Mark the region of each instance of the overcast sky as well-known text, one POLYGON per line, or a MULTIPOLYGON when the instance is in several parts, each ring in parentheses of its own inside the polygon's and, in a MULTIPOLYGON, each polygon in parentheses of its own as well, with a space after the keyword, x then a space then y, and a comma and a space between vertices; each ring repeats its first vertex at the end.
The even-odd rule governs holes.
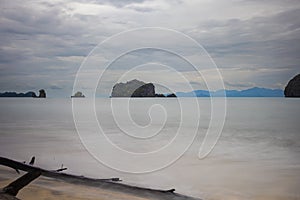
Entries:
MULTIPOLYGON (((136 0, 79 0, 75 1, 63 0, 37 1, 1 0, 0 25, 0 66, 1 70, 0 91, 14 91, 23 92, 31 90, 36 91, 41 88, 47 89, 48 96, 57 97, 71 96, 75 76, 82 62, 94 47, 107 38, 120 32, 136 28, 147 27, 160 27, 177 30, 189 36, 194 39, 205 48, 220 70, 227 89, 243 89, 251 87, 283 88, 289 79, 300 72, 300 0, 294 0, 136 0)), ((183 70, 185 74, 195 89, 204 89, 203 83, 195 77, 195 73, 183 70)), ((143 67, 144 73, 151 72, 152 66, 143 67)), ((141 65, 145 56, 136 55, 131 58, 141 59, 141 65)), ((172 57, 162 54, 160 58, 169 59, 172 57)), ((117 71, 124 70, 116 65, 113 70, 117 71)), ((159 72, 160 76, 165 77, 168 73, 159 72)), ((178 91, 182 89, 177 81, 178 91)), ((127 79, 134 77, 135 72, 127 79)), ((172 81, 171 76, 167 77, 172 81)))

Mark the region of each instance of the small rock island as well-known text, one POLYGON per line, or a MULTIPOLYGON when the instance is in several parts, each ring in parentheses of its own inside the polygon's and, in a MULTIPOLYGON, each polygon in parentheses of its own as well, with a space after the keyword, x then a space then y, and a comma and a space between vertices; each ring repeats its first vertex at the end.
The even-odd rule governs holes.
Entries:
POLYGON ((46 93, 44 89, 40 89, 42 90, 39 90, 39 94, 38 98, 46 98, 46 93))
POLYGON ((285 88, 284 93, 285 97, 298 97, 299 99, 300 95, 300 74, 297 75, 293 78, 290 80, 285 88))
POLYGON ((111 97, 133 97, 137 98, 144 97, 176 97, 176 95, 172 93, 172 94, 165 95, 163 94, 156 94, 155 91, 155 87, 153 83, 145 83, 145 82, 134 79, 125 83, 118 83, 114 85, 112 90, 111 97))
POLYGON ((85 98, 85 94, 84 96, 83 93, 79 91, 78 91, 72 96, 70 97, 73 98, 85 98))

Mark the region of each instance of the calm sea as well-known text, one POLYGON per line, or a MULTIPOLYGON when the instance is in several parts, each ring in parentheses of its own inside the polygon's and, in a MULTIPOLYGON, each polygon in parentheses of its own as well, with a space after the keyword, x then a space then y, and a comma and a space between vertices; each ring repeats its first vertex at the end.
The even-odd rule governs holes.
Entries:
POLYGON ((1 156, 6 156, 13 159, 29 161, 32 155, 36 156, 36 165, 49 169, 56 169, 63 165, 69 168, 67 172, 100 178, 119 177, 126 183, 147 187, 165 189, 176 188, 177 192, 205 199, 300 199, 300 99, 268 98, 228 98, 226 118, 222 134, 210 155, 201 161, 198 157, 198 152, 208 128, 211 117, 211 101, 207 98, 197 99, 200 113, 198 119, 192 103, 196 101, 187 98, 179 99, 184 103, 182 108, 177 99, 115 99, 112 105, 112 99, 96 99, 94 116, 90 115, 88 106, 93 103, 91 99, 73 99, 76 103, 77 121, 80 131, 78 135, 73 118, 71 99, 44 99, 0 98, 0 148, 1 156), (149 160, 138 159, 135 163, 107 147, 104 141, 97 141, 94 124, 89 120, 94 117, 98 120, 98 124, 105 136, 111 143, 126 153, 131 154, 146 154, 156 152, 156 156, 149 160), (122 172, 129 169, 140 170, 144 164, 150 170, 156 168, 162 168, 153 172, 139 174, 122 172), (177 150, 186 150, 183 155, 167 167, 160 166, 177 155, 177 150), (167 152, 158 153, 173 142, 175 142, 174 148, 167 152), (92 156, 94 150, 99 157, 105 160, 102 164, 92 156), (183 136, 178 140, 173 140, 177 136, 178 130, 183 136), (188 144, 190 139, 192 144, 187 150, 183 144, 188 144), (82 140, 88 141, 84 147, 82 140), (196 118, 200 124, 195 124, 196 118), (114 162, 111 167, 109 161, 114 162), (115 170, 115 166, 122 171, 115 170), (86 147, 93 152, 87 151, 86 147))

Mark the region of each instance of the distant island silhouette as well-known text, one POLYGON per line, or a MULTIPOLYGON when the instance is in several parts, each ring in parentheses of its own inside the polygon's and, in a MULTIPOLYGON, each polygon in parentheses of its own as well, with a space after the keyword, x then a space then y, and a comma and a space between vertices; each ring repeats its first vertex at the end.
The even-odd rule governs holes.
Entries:
POLYGON ((213 91, 201 90, 197 90, 189 92, 178 92, 176 93, 177 97, 222 97, 225 93, 226 97, 284 97, 284 95, 283 90, 279 89, 272 89, 264 88, 254 87, 249 89, 241 90, 221 90, 213 91))
POLYGON ((118 83, 114 85, 112 90, 111 97, 132 97, 136 98, 149 97, 176 97, 176 95, 174 93, 165 95, 163 94, 156 94, 155 91, 155 87, 153 83, 146 83, 142 81, 135 79, 124 83, 118 83))
MULTIPOLYGON (((136 98, 145 97, 222 97, 225 93, 226 97, 300 97, 300 74, 298 74, 289 81, 284 90, 280 89, 273 89, 256 87, 250 88, 243 90, 218 90, 214 91, 202 90, 197 90, 186 92, 179 92, 168 94, 159 94, 155 92, 155 87, 153 83, 146 83, 142 81, 136 79, 129 81, 125 83, 118 83, 113 86, 110 98, 111 97, 132 97, 136 98)), ((0 97, 13 97, 42 98, 46 98, 46 92, 44 89, 40 89, 38 97, 34 91, 29 91, 25 93, 10 92, 6 92, 0 93, 0 97)), ((77 91, 71 98, 84 98, 85 96, 81 91, 77 91)))
POLYGON ((300 74, 297 75, 288 82, 287 86, 286 86, 284 91, 285 97, 298 97, 299 99, 300 95, 300 74))
POLYGON ((83 93, 79 91, 77 91, 73 96, 72 94, 71 98, 85 98, 85 94, 84 96, 83 93))
POLYGON ((34 98, 46 98, 46 93, 44 89, 40 89, 42 90, 39 90, 39 96, 37 97, 34 98))
POLYGON ((31 91, 25 93, 9 92, 0 93, 0 97, 24 97, 39 98, 46 98, 46 91, 44 89, 40 89, 42 90, 39 90, 39 96, 36 95, 35 92, 31 91))

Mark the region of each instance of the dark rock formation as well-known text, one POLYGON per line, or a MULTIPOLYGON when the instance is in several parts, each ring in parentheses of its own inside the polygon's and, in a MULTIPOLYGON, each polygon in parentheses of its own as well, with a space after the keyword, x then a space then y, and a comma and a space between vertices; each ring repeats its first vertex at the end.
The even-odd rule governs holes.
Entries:
POLYGON ((128 81, 127 83, 118 83, 113 87, 111 97, 176 97, 176 95, 175 94, 171 94, 167 96, 166 96, 163 94, 156 94, 155 91, 155 87, 153 83, 145 83, 141 81, 135 79, 135 80, 128 81))
POLYGON ((299 74, 294 77, 294 78, 290 80, 285 88, 284 93, 285 97, 300 97, 300 74, 299 74))
POLYGON ((44 89, 40 89, 42 90, 39 90, 39 94, 38 98, 46 98, 46 93, 44 89))
MULTIPOLYGON (((112 92, 111 97, 131 97, 133 94, 138 95, 137 91, 136 94, 135 91, 139 88, 147 84, 143 82, 135 79, 136 80, 132 80, 125 83, 118 83, 115 85, 114 86, 112 92)), ((147 90, 147 88, 142 88, 145 90, 147 90)), ((142 90, 141 88, 140 91, 142 90)))
POLYGON ((72 96, 70 97, 73 98, 83 98, 86 96, 82 94, 83 93, 79 91, 77 92, 72 96))
POLYGON ((155 97, 167 97, 163 94, 155 94, 155 97))
POLYGON ((135 90, 131 96, 132 97, 155 97, 155 88, 153 84, 152 83, 148 83, 146 84, 145 84, 135 90))
POLYGON ((168 93, 167 97, 178 97, 173 93, 169 94, 168 93))
POLYGON ((0 97, 36 97, 36 94, 34 92, 30 91, 31 92, 24 93, 8 92, 0 93, 0 97))
POLYGON ((31 91, 32 95, 31 97, 36 98, 37 96, 33 91, 32 93, 31 91))
POLYGON ((42 90, 39 90, 39 96, 36 95, 35 92, 30 91, 26 93, 20 93, 12 92, 8 92, 0 93, 0 97, 26 97, 41 98, 46 98, 46 93, 44 89, 40 89, 42 90))

